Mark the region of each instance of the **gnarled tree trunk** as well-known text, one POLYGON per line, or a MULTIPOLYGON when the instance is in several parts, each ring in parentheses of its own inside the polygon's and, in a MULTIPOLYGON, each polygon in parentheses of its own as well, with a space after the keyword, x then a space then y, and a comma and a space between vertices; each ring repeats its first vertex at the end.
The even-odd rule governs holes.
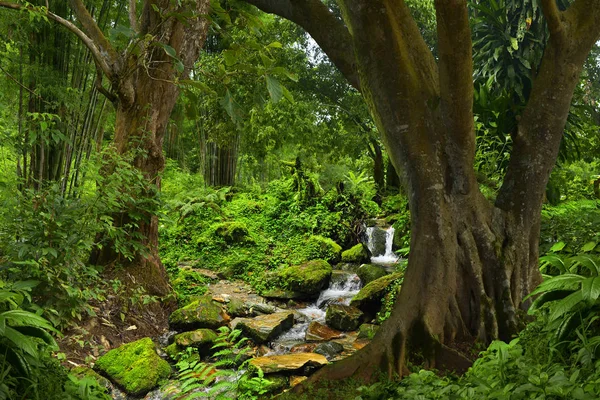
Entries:
POLYGON ((554 0, 541 0, 551 34, 527 107, 521 117, 508 171, 495 204, 488 202, 479 191, 474 172, 475 138, 472 108, 473 94, 472 46, 466 0, 436 0, 439 61, 433 58, 403 0, 340 0, 344 21, 335 20, 319 0, 290 0, 275 2, 268 0, 245 0, 268 12, 276 13, 303 26, 347 76, 350 83, 361 90, 369 106, 394 166, 404 174, 411 211, 411 251, 403 286, 392 313, 370 344, 349 358, 324 368, 312 376, 309 383, 354 376, 370 381, 383 372, 391 376, 404 374, 407 357, 420 353, 426 366, 462 370, 470 364, 458 350, 477 340, 487 343, 494 339, 509 339, 519 328, 519 310, 525 310, 528 304, 522 300, 542 280, 538 268, 538 250, 541 207, 545 188, 556 159, 573 92, 586 57, 595 41, 600 37, 600 3, 592 0, 576 0, 567 11, 560 12, 554 0), (348 66, 354 66, 360 76, 348 72, 348 66), (350 43, 356 58, 345 52, 350 43))

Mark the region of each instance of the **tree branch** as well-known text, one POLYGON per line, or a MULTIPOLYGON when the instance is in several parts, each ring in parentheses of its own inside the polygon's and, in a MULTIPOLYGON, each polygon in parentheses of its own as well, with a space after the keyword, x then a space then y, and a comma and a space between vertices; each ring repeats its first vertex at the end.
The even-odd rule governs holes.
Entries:
POLYGON ((556 0, 541 0, 541 3, 544 16, 547 22, 548 26, 551 36, 551 40, 558 40, 564 38, 564 27, 561 21, 560 16, 560 12, 557 5, 556 0))
POLYGON ((137 14, 136 9, 137 1, 135 0, 130 0, 129 3, 129 19, 131 28, 134 32, 139 33, 139 27, 137 21, 137 14))
POLYGON ((308 32, 353 87, 360 90, 360 82, 350 33, 342 21, 335 16, 321 0, 243 0, 254 5, 265 12, 275 14, 296 23, 308 32))
POLYGON ((69 3, 74 12, 77 19, 82 25, 84 31, 93 41, 100 50, 101 54, 107 59, 107 64, 111 66, 112 71, 111 76, 119 70, 119 58, 118 54, 107 39, 90 14, 81 0, 69 0, 69 3))
MULTIPOLYGON (((111 59, 103 54, 101 50, 92 39, 71 22, 51 12, 47 11, 45 15, 50 19, 60 24, 77 36, 91 52, 96 62, 111 81, 115 73, 111 59)), ((28 8, 22 5, 3 1, 0 1, 0 7, 11 9, 19 11, 27 10, 28 8)), ((33 7, 28 9, 33 10, 33 7)))

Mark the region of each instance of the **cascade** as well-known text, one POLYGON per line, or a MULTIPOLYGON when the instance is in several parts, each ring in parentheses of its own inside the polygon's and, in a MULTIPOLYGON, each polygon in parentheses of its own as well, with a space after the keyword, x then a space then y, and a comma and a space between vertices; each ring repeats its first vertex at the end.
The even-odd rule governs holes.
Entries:
POLYGON ((398 256, 393 251, 393 241, 395 229, 391 226, 386 229, 375 226, 366 228, 367 241, 367 245, 372 255, 371 262, 375 264, 395 264, 398 260, 398 256))

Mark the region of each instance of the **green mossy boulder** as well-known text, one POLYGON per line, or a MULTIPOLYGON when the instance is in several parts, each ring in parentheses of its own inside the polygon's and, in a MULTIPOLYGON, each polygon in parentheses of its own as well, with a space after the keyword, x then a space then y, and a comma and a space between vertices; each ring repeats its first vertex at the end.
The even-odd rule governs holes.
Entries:
POLYGON ((171 373, 171 368, 167 362, 158 356, 155 349, 155 345, 150 338, 144 338, 137 341, 125 344, 115 349, 111 350, 97 360, 94 368, 119 386, 127 393, 133 396, 142 396, 157 386, 159 382, 166 379, 171 373))
POLYGON ((174 342, 179 349, 189 347, 197 348, 202 355, 206 355, 209 354, 212 347, 214 345, 218 335, 215 331, 208 329, 200 329, 192 331, 186 332, 179 334, 174 337, 174 342))
POLYGON ((327 308, 326 315, 326 324, 330 327, 342 331, 352 331, 357 329, 362 322, 364 315, 362 311, 355 307, 338 304, 332 304, 327 308))
POLYGON ((332 267, 326 260, 312 260, 297 266, 292 266, 281 269, 275 272, 275 276, 281 286, 282 289, 301 294, 308 298, 318 296, 321 290, 327 287, 332 273, 332 267))
POLYGON ((233 326, 235 323, 235 329, 240 329, 244 335, 253 340, 256 344, 260 344, 271 341, 283 332, 290 329, 293 325, 294 319, 294 313, 285 311, 272 314, 263 315, 253 318, 239 318, 231 322, 233 326))
POLYGON ((365 339, 372 340, 379 328, 379 325, 369 324, 366 323, 359 326, 359 333, 357 337, 357 339, 365 339))
POLYGON ((350 305, 358 308, 369 316, 373 316, 378 312, 381 307, 383 298, 386 293, 387 287, 394 281, 402 277, 403 273, 397 273, 393 274, 387 275, 369 283, 361 289, 357 295, 352 299, 350 305))
POLYGON ((351 248, 342 252, 341 257, 342 262, 347 263, 353 263, 358 264, 370 261, 367 249, 361 242, 351 248))
POLYGON ((73 368, 69 372, 70 374, 75 376, 80 379, 87 378, 92 378, 96 380, 100 386, 109 389, 111 385, 109 380, 102 376, 92 369, 83 366, 73 368))
POLYGON ((249 231, 247 227, 244 223, 237 221, 229 221, 217 224, 214 228, 215 234, 220 237, 228 244, 240 243, 249 242, 253 242, 249 235, 249 231))
POLYGON ((178 309, 171 314, 169 318, 169 323, 172 328, 176 330, 185 330, 183 331, 198 329, 202 328, 215 329, 220 327, 226 325, 229 320, 229 316, 227 315, 219 304, 213 301, 211 296, 202 296, 194 298, 191 303, 182 308, 178 309))
POLYGON ((358 268, 357 273, 363 285, 367 285, 369 283, 373 281, 389 274, 384 267, 380 265, 370 264, 363 264, 358 268))
POLYGON ((185 349, 177 345, 178 344, 174 342, 164 348, 165 353, 173 360, 178 361, 179 359, 179 353, 180 353, 185 349))
POLYGON ((341 258, 342 248, 336 242, 331 239, 318 235, 312 235, 307 241, 307 245, 310 258, 318 259, 322 259, 328 262, 334 263, 334 264, 339 262, 341 258))

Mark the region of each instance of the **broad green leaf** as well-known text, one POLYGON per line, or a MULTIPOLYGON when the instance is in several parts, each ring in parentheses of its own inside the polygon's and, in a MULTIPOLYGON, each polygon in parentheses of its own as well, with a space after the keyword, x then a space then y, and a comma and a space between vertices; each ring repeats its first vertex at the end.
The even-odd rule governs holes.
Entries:
POLYGON ((554 290, 575 290, 579 288, 580 284, 585 278, 583 276, 575 274, 563 274, 549 279, 543 282, 532 292, 524 299, 526 299, 537 294, 554 290))
POLYGON ((591 256, 587 255, 580 255, 570 258, 576 262, 585 267, 595 276, 600 276, 600 262, 596 259, 591 256))
POLYGON ((265 76, 268 91, 273 102, 276 103, 280 101, 283 95, 283 87, 277 79, 270 75, 265 76))
POLYGON ((177 54, 174 48, 166 44, 161 44, 166 54, 173 58, 177 58, 177 54))
POLYGON ((281 43, 277 41, 275 41, 271 43, 266 47, 271 48, 281 48, 283 47, 281 43))
POLYGON ((238 124, 242 122, 242 116, 243 112, 241 108, 232 95, 229 90, 227 90, 225 96, 221 99, 220 104, 226 111, 234 123, 238 124))
POLYGON ((597 246, 597 242, 590 241, 585 244, 584 245, 581 249, 582 252, 589 252, 593 250, 597 246))
POLYGON ((563 250, 566 245, 566 243, 561 241, 554 244, 550 249, 551 252, 557 252, 563 250))
POLYGON ((588 278, 582 282, 582 295, 584 300, 588 300, 594 302, 597 300, 600 295, 600 277, 594 277, 588 278))
POLYGON ((564 316, 571 311, 571 310, 582 302, 582 291, 578 290, 555 304, 552 308, 551 315, 550 313, 549 321, 553 321, 564 316))

